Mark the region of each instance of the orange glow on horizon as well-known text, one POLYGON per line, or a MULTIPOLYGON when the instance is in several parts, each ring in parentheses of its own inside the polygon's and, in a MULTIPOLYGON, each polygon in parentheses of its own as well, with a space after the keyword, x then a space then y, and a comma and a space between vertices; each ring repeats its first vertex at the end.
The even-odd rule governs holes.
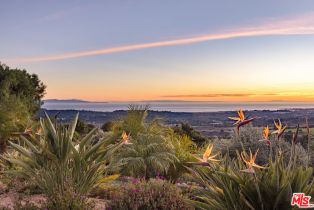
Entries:
POLYGON ((170 100, 195 101, 222 102, 278 102, 282 101, 297 102, 314 102, 314 94, 299 94, 297 95, 294 93, 268 94, 270 93, 262 94, 213 94, 208 97, 205 96, 209 94, 205 94, 202 96, 198 95, 192 96, 194 95, 180 95, 167 97, 159 96, 154 96, 149 94, 125 95, 116 95, 111 97, 99 95, 93 95, 89 94, 87 97, 82 95, 73 95, 73 93, 69 93, 68 95, 56 94, 57 95, 47 94, 45 99, 50 99, 54 98, 61 99, 68 99, 73 98, 91 101, 118 101, 116 102, 122 101, 140 101, 161 100, 165 101, 170 100))

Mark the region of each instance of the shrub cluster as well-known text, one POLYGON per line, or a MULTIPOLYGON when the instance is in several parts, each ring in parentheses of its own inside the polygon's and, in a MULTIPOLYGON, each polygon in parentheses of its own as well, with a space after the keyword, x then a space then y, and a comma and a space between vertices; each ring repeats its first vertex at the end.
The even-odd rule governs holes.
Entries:
POLYGON ((119 188, 111 189, 104 192, 103 197, 104 197, 110 200, 109 205, 110 209, 123 210, 128 209, 135 210, 144 209, 159 210, 163 210, 192 209, 187 203, 185 198, 181 191, 176 185, 172 184, 167 181, 159 179, 151 179, 147 181, 138 179, 133 179, 132 181, 127 183, 119 188))

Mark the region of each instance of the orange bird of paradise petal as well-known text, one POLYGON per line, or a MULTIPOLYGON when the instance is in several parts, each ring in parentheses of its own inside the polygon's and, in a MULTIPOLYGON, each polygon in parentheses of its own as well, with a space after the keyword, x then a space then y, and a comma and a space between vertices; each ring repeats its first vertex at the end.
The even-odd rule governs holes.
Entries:
POLYGON ((235 125, 239 124, 239 123, 244 121, 245 120, 245 116, 243 111, 241 108, 238 112, 237 110, 238 117, 229 117, 229 119, 236 121, 234 124, 235 125))
POLYGON ((14 132, 11 134, 16 135, 23 135, 28 136, 32 134, 33 133, 32 128, 27 128, 22 132, 14 132))
POLYGON ((129 142, 130 137, 130 133, 128 136, 127 134, 124 130, 121 137, 122 138, 123 144, 133 144, 129 142))
POLYGON ((31 134, 32 132, 32 128, 26 128, 23 133, 24 134, 31 134))
POLYGON ((42 129, 40 127, 35 134, 40 136, 41 134, 42 136, 42 129))
POLYGON ((269 126, 267 126, 263 128, 263 135, 264 139, 268 139, 269 137, 270 129, 269 131, 269 126))
POLYGON ((204 153, 203 154, 202 158, 201 158, 197 156, 194 157, 198 160, 200 161, 198 162, 188 162, 189 164, 205 166, 210 166, 209 162, 216 162, 221 161, 214 158, 219 154, 211 155, 213 147, 213 145, 208 145, 204 153))
POLYGON ((265 142, 269 145, 271 144, 271 141, 269 139, 270 129, 269 131, 269 126, 267 126, 263 128, 263 139, 258 141, 265 142))
POLYGON ((245 172, 254 173, 255 173, 254 168, 258 168, 261 169, 266 168, 255 163, 258 151, 258 149, 254 155, 252 153, 250 149, 250 154, 248 159, 245 154, 242 151, 241 153, 241 157, 243 161, 244 161, 247 166, 247 169, 241 171, 245 172))
POLYGON ((196 158, 202 162, 206 162, 211 161, 215 162, 220 161, 214 158, 219 154, 217 154, 211 156, 212 151, 213 147, 213 145, 208 145, 208 146, 205 151, 202 158, 196 158))
POLYGON ((245 120, 245 116, 243 110, 241 109, 237 112, 239 117, 241 121, 244 121, 245 120))
POLYGON ((272 134, 277 134, 277 138, 280 139, 280 138, 283 134, 287 127, 287 125, 284 126, 284 128, 280 119, 278 119, 278 122, 274 121, 274 126, 275 124, 276 129, 273 133, 272 131, 272 134))

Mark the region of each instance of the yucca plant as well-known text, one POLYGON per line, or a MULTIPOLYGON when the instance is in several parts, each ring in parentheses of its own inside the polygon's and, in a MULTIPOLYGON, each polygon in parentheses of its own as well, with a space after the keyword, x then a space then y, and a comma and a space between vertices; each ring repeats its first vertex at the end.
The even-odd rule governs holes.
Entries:
POLYGON ((6 160, 10 163, 19 167, 19 169, 6 171, 6 173, 18 176, 32 181, 42 189, 48 198, 48 202, 51 208, 64 209, 84 209, 86 198, 85 196, 89 193, 92 188, 101 183, 101 179, 103 178, 108 167, 108 160, 114 150, 121 146, 121 144, 115 145, 107 145, 107 141, 101 140, 94 144, 92 143, 93 137, 97 129, 94 129, 84 137, 78 141, 79 143, 75 145, 73 137, 78 118, 78 113, 69 128, 61 125, 54 125, 46 113, 46 120, 41 119, 41 132, 34 135, 31 134, 27 137, 21 135, 21 142, 18 144, 10 142, 11 147, 21 154, 17 157, 7 155, 6 160))

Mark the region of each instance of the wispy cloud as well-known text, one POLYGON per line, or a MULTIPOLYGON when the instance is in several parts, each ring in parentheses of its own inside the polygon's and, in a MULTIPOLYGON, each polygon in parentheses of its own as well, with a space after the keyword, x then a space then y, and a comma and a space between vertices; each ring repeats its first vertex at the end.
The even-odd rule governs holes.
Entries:
POLYGON ((57 20, 64 18, 70 15, 79 11, 80 11, 80 7, 71 7, 73 8, 64 9, 66 10, 57 11, 54 13, 49 14, 45 16, 41 17, 37 19, 37 23, 41 23, 46 22, 57 20))
POLYGON ((39 24, 43 24, 48 23, 54 21, 61 20, 79 11, 80 11, 81 8, 77 6, 75 7, 53 12, 45 15, 45 16, 38 17, 35 19, 31 20, 28 22, 24 24, 13 26, 13 29, 20 29, 18 30, 28 27, 35 26, 39 24))
POLYGON ((215 93, 213 94, 198 94, 180 95, 168 95, 162 96, 160 97, 171 98, 208 98, 225 97, 243 97, 260 96, 275 96, 278 94, 272 93, 259 94, 243 93, 234 93, 228 94, 220 93, 215 93))
POLYGON ((168 40, 151 42, 120 46, 100 49, 83 51, 63 53, 53 55, 49 55, 30 57, 25 57, 9 59, 2 59, 9 62, 35 62, 46 61, 61 60, 81 57, 92 56, 122 52, 138 50, 148 48, 169 46, 184 45, 207 41, 228 39, 242 37, 262 36, 273 35, 297 35, 314 34, 314 14, 308 14, 302 16, 286 18, 282 19, 270 19, 266 22, 259 24, 255 24, 251 26, 240 27, 227 30, 220 33, 214 33, 203 35, 193 36, 185 38, 180 38, 168 40))

